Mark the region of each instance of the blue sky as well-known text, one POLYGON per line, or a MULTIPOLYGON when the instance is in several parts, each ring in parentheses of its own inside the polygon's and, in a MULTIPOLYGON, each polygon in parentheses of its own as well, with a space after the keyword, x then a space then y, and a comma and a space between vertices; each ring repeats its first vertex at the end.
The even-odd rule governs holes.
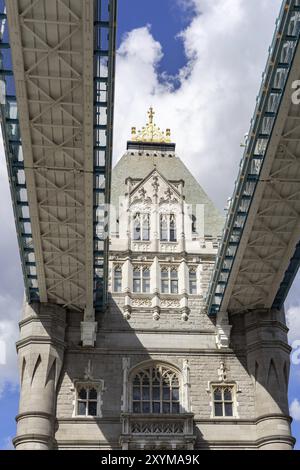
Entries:
POLYGON ((149 1, 129 0, 119 0, 118 13, 118 44, 120 45, 125 32, 138 28, 150 23, 152 33, 156 40, 163 46, 164 56, 160 63, 158 68, 160 72, 166 72, 173 75, 177 73, 180 68, 185 65, 186 59, 182 42, 177 36, 188 24, 192 16, 192 9, 188 7, 185 11, 175 0, 153 0, 149 1))
MULTIPOLYGON (((150 0, 119 0, 116 99, 114 161, 118 160, 125 149, 131 126, 142 126, 145 122, 147 108, 153 103, 158 123, 162 128, 170 127, 180 155, 221 211, 225 207, 227 198, 231 196, 241 154, 240 143, 248 129, 267 56, 281 0, 150 0)), ((23 295, 22 279, 3 154, 0 157, 0 200, 10 201, 5 205, 0 205, 0 219, 8 221, 1 234, 0 265, 7 269, 0 271, 0 312, 6 312, 6 322, 0 316, 0 340, 4 338, 9 344, 7 367, 0 366, 0 449, 10 447, 10 438, 15 435, 15 418, 18 402, 16 360, 14 343, 18 335, 17 322, 23 295)), ((298 296, 300 281, 298 277, 287 301, 287 309, 292 331, 291 341, 300 338, 300 302, 298 296)), ((290 402, 300 398, 300 365, 292 363, 290 387, 290 402)), ((298 449, 300 449, 300 420, 293 424, 294 435, 299 437, 298 449)))

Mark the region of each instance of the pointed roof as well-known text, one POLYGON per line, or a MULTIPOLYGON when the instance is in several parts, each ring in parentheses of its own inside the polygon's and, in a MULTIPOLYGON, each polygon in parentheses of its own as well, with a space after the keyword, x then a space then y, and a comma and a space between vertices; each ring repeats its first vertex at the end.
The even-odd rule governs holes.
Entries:
POLYGON ((172 152, 167 153, 148 151, 150 152, 138 151, 133 149, 127 151, 115 166, 112 173, 112 182, 111 203, 118 208, 120 196, 124 196, 127 192, 126 180, 130 177, 134 180, 142 180, 147 179, 152 171, 157 170, 168 182, 184 180, 183 193, 187 204, 204 204, 204 218, 205 216, 204 227, 205 235, 210 236, 217 237, 221 235, 224 224, 224 218, 208 196, 181 160, 172 152))

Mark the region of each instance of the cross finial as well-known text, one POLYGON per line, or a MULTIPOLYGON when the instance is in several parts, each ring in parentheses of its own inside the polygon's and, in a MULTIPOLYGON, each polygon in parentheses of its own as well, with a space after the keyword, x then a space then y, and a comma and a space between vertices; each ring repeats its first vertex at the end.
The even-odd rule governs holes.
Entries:
POLYGON ((149 119, 149 123, 152 124, 153 124, 154 117, 155 113, 153 108, 152 105, 149 109, 148 113, 149 119))
POLYGON ((171 143, 171 133, 169 128, 164 132, 154 123, 154 119, 155 111, 151 105, 148 112, 148 121, 146 125, 141 130, 137 132, 136 127, 132 127, 132 141, 137 142, 146 142, 167 143, 171 143))

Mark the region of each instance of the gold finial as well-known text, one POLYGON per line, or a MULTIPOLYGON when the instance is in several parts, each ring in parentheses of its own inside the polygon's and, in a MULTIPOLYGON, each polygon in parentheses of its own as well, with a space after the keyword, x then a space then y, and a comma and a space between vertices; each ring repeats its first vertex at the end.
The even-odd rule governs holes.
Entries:
POLYGON ((149 109, 148 113, 149 119, 149 124, 153 124, 154 117, 155 113, 152 106, 149 109))
POLYGON ((166 132, 161 131, 159 127, 154 123, 154 119, 155 111, 151 105, 148 112, 148 116, 149 120, 145 127, 143 127, 141 131, 136 132, 136 127, 132 127, 132 141, 141 142, 171 143, 171 133, 170 129, 166 129, 166 132))
POLYGON ((134 140, 136 136, 136 127, 133 127, 131 128, 132 140, 134 140))

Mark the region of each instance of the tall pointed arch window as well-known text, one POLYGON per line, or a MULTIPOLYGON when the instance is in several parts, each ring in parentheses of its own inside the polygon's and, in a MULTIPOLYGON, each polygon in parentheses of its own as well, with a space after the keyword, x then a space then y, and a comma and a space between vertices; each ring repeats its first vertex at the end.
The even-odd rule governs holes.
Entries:
POLYGON ((180 381, 178 373, 166 366, 160 365, 154 365, 137 371, 134 375, 131 382, 132 390, 132 413, 151 414, 176 414, 180 413, 180 381))
POLYGON ((133 239, 136 241, 149 241, 150 239, 150 214, 137 212, 134 216, 133 225, 133 239))
POLYGON ((160 217, 160 240, 163 241, 176 242, 177 240, 176 219, 176 218, 175 214, 161 214, 160 217))

